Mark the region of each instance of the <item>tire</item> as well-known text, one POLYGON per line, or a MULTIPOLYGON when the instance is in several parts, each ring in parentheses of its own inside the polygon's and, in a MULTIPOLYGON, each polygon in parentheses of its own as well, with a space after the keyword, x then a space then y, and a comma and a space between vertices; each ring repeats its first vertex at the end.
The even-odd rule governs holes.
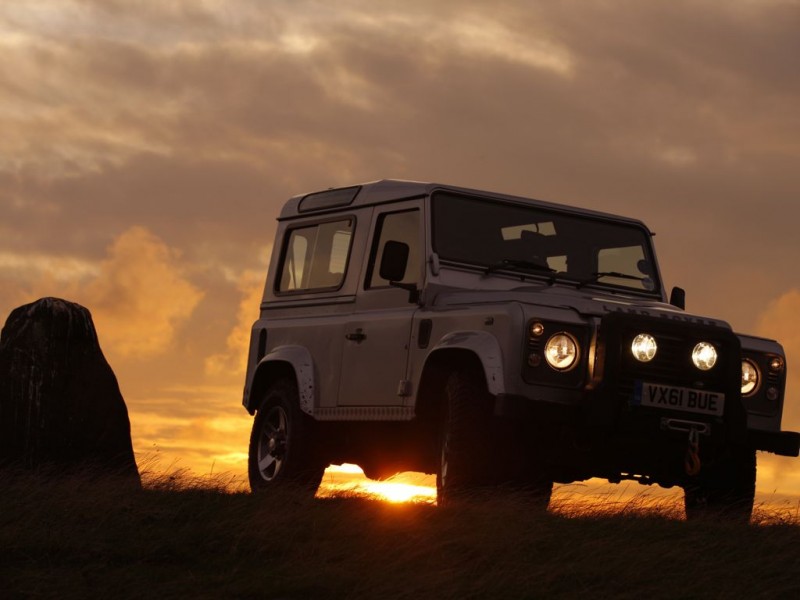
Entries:
POLYGON ((489 482, 489 472, 490 432, 492 415, 490 397, 481 378, 468 371, 456 371, 448 378, 445 389, 446 395, 441 416, 438 440, 437 497, 438 504, 442 506, 467 498, 489 482))
POLYGON ((698 476, 689 481, 684 487, 684 501, 687 520, 695 520, 705 518, 719 518, 743 524, 748 524, 753 511, 756 477, 756 451, 750 448, 735 448, 714 464, 703 468, 698 476))
POLYGON ((251 491, 258 492, 278 487, 295 486, 314 494, 321 481, 325 467, 315 451, 312 429, 313 421, 299 409, 296 384, 288 380, 281 380, 272 385, 268 390, 256 414, 250 438, 248 462, 248 472, 251 491))

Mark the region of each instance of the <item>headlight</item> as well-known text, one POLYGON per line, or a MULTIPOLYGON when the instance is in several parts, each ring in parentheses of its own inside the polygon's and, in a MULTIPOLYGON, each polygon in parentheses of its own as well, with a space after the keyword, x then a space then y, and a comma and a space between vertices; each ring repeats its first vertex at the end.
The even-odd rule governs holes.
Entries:
POLYGON ((578 356, 578 346, 576 341, 571 335, 562 332, 553 335, 548 340, 545 347, 545 357, 549 365, 556 370, 563 371, 570 369, 576 364, 578 356))
POLYGON ((717 359, 717 352, 715 348, 712 344, 705 342, 699 342, 694 348, 692 354, 692 361, 697 368, 703 371, 708 371, 715 366, 717 359))
POLYGON ((633 340, 631 347, 632 354, 639 362, 649 362, 655 357, 657 350, 657 344, 655 338, 648 334, 638 334, 633 340))
POLYGON ((746 396, 752 394, 757 389, 759 382, 759 371, 755 364, 749 360, 745 359, 742 364, 741 395, 746 396))

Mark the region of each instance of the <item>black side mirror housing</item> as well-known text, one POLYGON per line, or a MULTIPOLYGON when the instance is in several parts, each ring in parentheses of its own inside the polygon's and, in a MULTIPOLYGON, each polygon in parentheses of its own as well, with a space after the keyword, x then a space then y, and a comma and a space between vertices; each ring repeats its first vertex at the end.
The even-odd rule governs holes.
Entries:
POLYGON ((409 252, 409 245, 392 239, 385 243, 379 271, 380 278, 393 282, 400 282, 405 276, 408 262, 409 252))
POLYGON ((685 310, 686 302, 686 293, 684 289, 676 286, 672 290, 670 296, 670 304, 682 310, 685 310))
POLYGON ((402 280, 405 276, 408 264, 409 250, 409 245, 405 243, 393 240, 390 240, 385 243, 379 271, 381 279, 388 280, 391 286, 409 291, 409 303, 418 303, 420 299, 420 293, 415 283, 402 283, 402 280))

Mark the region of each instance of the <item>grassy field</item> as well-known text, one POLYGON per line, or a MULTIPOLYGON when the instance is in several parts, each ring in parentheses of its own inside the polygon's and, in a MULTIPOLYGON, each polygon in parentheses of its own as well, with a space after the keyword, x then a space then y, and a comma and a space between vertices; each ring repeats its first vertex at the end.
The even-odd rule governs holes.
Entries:
POLYGON ((193 480, 174 476, 146 477, 144 490, 131 490, 112 482, 78 478, 57 482, 44 477, 0 478, 0 598, 573 598, 800 598, 800 518, 797 512, 759 510, 752 525, 740 528, 721 522, 683 522, 674 503, 628 500, 624 505, 555 501, 547 513, 535 513, 521 497, 480 498, 466 506, 444 510, 428 504, 397 504, 357 497, 308 498, 292 490, 264 497, 228 492, 224 480, 193 480))

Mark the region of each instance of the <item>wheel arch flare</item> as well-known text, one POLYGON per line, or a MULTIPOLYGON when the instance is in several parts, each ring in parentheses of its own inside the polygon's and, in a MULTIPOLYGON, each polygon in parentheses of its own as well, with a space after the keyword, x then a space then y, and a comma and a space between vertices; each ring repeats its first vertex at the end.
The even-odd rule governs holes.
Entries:
POLYGON ((307 348, 297 345, 286 345, 277 347, 264 356, 255 370, 245 406, 251 414, 256 410, 259 399, 271 382, 278 378, 285 377, 293 377, 296 381, 300 410, 309 415, 313 415, 316 395, 313 360, 307 348))

